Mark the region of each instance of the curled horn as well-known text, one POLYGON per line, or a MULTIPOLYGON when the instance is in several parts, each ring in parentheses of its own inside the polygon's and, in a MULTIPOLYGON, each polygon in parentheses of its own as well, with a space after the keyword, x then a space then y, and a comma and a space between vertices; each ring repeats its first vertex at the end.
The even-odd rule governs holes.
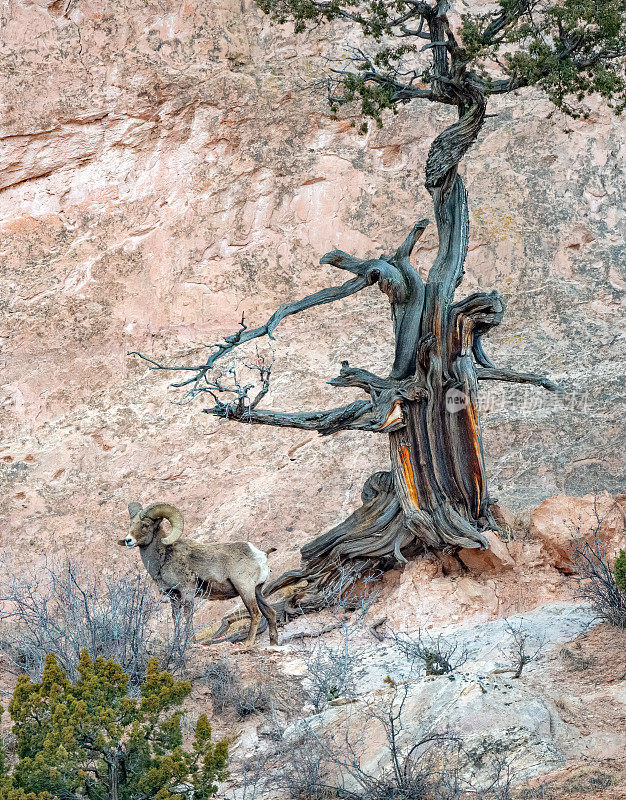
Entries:
POLYGON ((179 539, 183 532, 184 522, 182 513, 173 505, 166 503, 156 503, 149 506, 141 512, 141 519, 148 518, 154 520, 164 518, 168 520, 172 526, 170 534, 162 539, 162 543, 166 545, 172 544, 179 539))
POLYGON ((140 503, 136 502, 132 502, 128 505, 128 509, 131 520, 138 514, 142 511, 142 507, 140 503))

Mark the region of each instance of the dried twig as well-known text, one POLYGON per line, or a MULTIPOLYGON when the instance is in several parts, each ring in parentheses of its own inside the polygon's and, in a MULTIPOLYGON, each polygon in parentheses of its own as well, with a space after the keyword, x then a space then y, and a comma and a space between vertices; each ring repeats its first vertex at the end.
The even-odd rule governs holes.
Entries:
POLYGON ((338 622, 336 623, 327 625, 316 631, 301 631, 283 637, 282 640, 283 643, 290 641, 318 638, 334 630, 340 629, 343 625, 338 622))
POLYGON ((388 617, 386 616, 374 622, 370 627, 370 631, 375 638, 380 642, 384 641, 385 636, 379 630, 387 621, 388 617))

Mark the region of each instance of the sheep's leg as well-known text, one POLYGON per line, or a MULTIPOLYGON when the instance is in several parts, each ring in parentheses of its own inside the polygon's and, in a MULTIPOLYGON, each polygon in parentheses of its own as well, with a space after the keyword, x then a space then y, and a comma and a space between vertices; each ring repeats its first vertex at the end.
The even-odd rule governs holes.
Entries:
POLYGON ((243 646, 252 646, 255 641, 258 627, 262 617, 262 615, 254 595, 250 596, 247 592, 242 591, 233 583, 251 618, 250 626, 247 638, 243 641, 243 646))
POLYGON ((263 614, 268 621, 270 645, 278 645, 277 616, 276 611, 271 606, 267 605, 262 611, 263 614))
POLYGON ((255 590, 255 594, 258 606, 261 612, 268 622, 269 629, 270 645, 278 645, 277 616, 275 609, 263 599, 261 588, 262 589, 261 585, 258 585, 255 590))

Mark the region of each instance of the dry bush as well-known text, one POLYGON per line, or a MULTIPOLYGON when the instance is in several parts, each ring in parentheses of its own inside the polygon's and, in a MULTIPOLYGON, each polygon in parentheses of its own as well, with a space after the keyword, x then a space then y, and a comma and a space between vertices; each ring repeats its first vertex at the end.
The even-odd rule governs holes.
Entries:
POLYGON ((243 684, 238 669, 225 655, 220 660, 209 665, 202 676, 209 684, 214 713, 221 714, 228 708, 232 708, 238 717, 242 719, 253 714, 260 714, 270 709, 272 704, 270 693, 264 681, 260 680, 247 686, 243 684))
POLYGON ((505 630, 512 638, 511 644, 508 649, 508 653, 503 653, 509 657, 513 665, 513 678, 520 678, 524 669, 528 664, 538 660, 545 646, 545 637, 534 635, 526 628, 523 618, 515 622, 511 620, 506 620, 505 625, 505 630))
POLYGON ((406 703, 409 683, 398 684, 388 681, 394 688, 393 693, 380 701, 360 708, 358 719, 353 719, 344 727, 321 731, 312 720, 300 718, 299 723, 264 751, 240 764, 238 786, 227 796, 241 800, 273 800, 277 797, 293 800, 463 800, 513 800, 518 796, 513 790, 515 779, 512 759, 505 742, 480 745, 478 749, 468 749, 461 738, 448 731, 431 733, 416 742, 408 736, 406 703), (379 737, 382 729, 387 757, 371 774, 364 766, 371 758, 371 736, 379 737), (481 783, 468 777, 472 766, 481 765, 481 783))
POLYGON ((441 675, 451 673, 457 670, 466 663, 468 656, 467 649, 441 635, 434 637, 420 629, 417 633, 417 638, 406 633, 391 632, 391 637, 395 645, 409 661, 412 669, 419 671, 423 669, 426 675, 441 675))
POLYGON ((425 738, 416 743, 406 755, 398 759, 399 771, 368 782, 363 793, 358 795, 359 800, 512 800, 511 776, 506 754, 495 752, 491 754, 490 774, 482 788, 478 789, 464 777, 463 764, 467 759, 462 742, 451 734, 437 734, 425 738))
POLYGON ((236 775, 237 785, 226 794, 224 800, 263 800, 273 800, 272 792, 268 793, 268 788, 271 784, 271 766, 269 762, 269 754, 264 753, 242 758, 229 757, 229 768, 231 777, 236 775))
POLYGON ((324 746, 308 726, 304 726, 301 737, 296 741, 289 740, 281 743, 278 758, 280 767, 272 776, 271 784, 275 790, 286 793, 290 800, 326 800, 331 797, 337 797, 336 790, 328 783, 328 769, 329 759, 324 746))
POLYGON ((591 603, 598 618, 622 629, 626 629, 626 595, 619 589, 614 566, 615 558, 611 557, 600 535, 602 523, 596 508, 596 523, 590 541, 579 537, 574 540, 571 556, 575 572, 573 578, 576 583, 578 597, 591 603))
POLYGON ((317 630, 295 634, 291 638, 309 639, 303 654, 307 671, 302 686, 306 698, 318 712, 330 701, 350 695, 355 689, 355 674, 360 662, 352 647, 353 637, 362 631, 364 619, 376 600, 381 573, 371 572, 363 576, 345 566, 338 567, 339 581, 325 594, 325 609, 334 622, 317 630), (339 632, 340 643, 335 646, 329 646, 319 638, 324 634, 335 630, 339 632))
POLYGON ((184 669, 187 649, 193 635, 192 625, 182 624, 173 625, 169 613, 170 602, 164 603, 149 577, 142 572, 96 577, 73 562, 68 561, 64 564, 45 564, 35 573, 16 574, 5 565, 0 571, 0 645, 6 657, 16 670, 28 672, 33 678, 39 679, 47 653, 54 653, 59 664, 71 680, 77 679, 76 666, 82 651, 86 649, 92 659, 98 656, 114 660, 122 666, 135 686, 144 679, 148 660, 156 655, 162 669, 179 670, 184 669))
POLYGON ((355 686, 354 674, 358 659, 350 648, 349 637, 345 637, 343 645, 337 648, 330 647, 321 642, 314 644, 308 651, 306 657, 306 679, 303 683, 303 690, 307 699, 318 712, 329 702, 352 693, 355 686))
POLYGON ((307 720, 301 720, 298 728, 280 743, 276 760, 279 765, 270 782, 292 800, 325 800, 329 798, 342 798, 346 800, 513 800, 513 772, 506 742, 482 747, 478 753, 466 749, 462 740, 449 731, 434 732, 413 743, 407 735, 406 703, 409 689, 409 683, 398 685, 389 680, 394 689, 392 695, 379 702, 360 707, 358 720, 352 720, 341 730, 332 730, 322 733, 307 720), (363 767, 372 735, 379 736, 382 728, 387 756, 384 768, 379 761, 375 775, 363 767), (467 766, 477 762, 481 763, 482 777, 480 787, 467 777, 467 766))

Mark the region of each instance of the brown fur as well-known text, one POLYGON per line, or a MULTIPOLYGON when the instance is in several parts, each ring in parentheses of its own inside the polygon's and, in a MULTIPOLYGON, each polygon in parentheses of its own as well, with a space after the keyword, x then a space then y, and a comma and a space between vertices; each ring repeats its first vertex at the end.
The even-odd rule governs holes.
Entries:
POLYGON ((137 504, 130 504, 131 524, 128 538, 117 541, 121 546, 138 546, 144 565, 159 589, 170 597, 174 619, 178 622, 181 610, 189 620, 192 609, 194 598, 201 597, 208 599, 221 600, 239 596, 250 614, 251 622, 245 645, 253 645, 262 614, 268 620, 271 644, 277 644, 276 611, 262 599, 261 588, 269 573, 266 554, 263 565, 248 542, 217 543, 202 543, 180 539, 169 545, 163 545, 162 540, 165 534, 161 527, 162 519, 141 518, 141 507, 137 504), (132 536, 136 545, 129 545, 132 536))

